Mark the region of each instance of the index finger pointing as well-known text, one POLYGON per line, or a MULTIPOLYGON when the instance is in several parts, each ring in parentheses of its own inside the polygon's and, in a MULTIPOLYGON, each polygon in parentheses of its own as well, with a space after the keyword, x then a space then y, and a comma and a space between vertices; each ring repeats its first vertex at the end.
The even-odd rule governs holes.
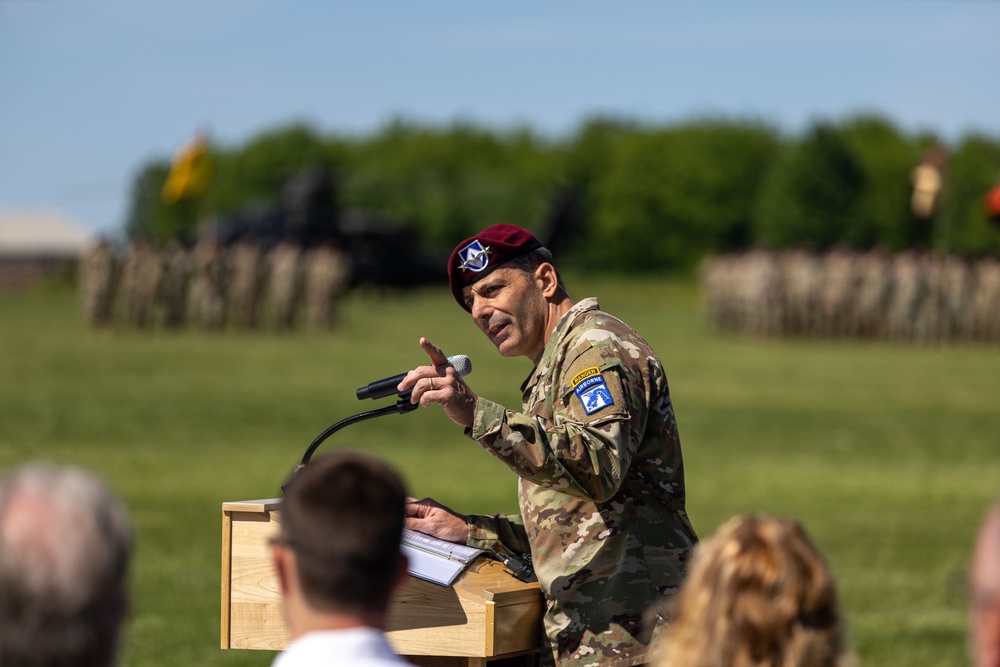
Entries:
POLYGON ((432 365, 436 366, 449 364, 449 361, 441 349, 422 336, 419 344, 428 355, 431 361, 432 365))

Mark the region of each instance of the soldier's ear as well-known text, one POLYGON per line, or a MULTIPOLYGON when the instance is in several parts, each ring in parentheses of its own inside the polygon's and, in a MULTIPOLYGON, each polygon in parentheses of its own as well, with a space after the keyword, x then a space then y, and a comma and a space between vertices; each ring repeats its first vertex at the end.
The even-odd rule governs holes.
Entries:
POLYGON ((533 277, 540 290, 547 299, 553 298, 558 290, 558 275, 553 265, 547 262, 543 262, 534 271, 533 277))

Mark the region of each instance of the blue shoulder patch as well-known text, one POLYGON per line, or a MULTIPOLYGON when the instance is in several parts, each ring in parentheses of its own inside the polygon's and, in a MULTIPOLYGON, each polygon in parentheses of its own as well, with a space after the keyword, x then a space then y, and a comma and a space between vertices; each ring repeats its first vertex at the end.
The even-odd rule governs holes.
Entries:
POLYGON ((574 390, 588 416, 614 403, 612 396, 604 380, 603 375, 597 374, 586 378, 582 380, 574 386, 574 390))

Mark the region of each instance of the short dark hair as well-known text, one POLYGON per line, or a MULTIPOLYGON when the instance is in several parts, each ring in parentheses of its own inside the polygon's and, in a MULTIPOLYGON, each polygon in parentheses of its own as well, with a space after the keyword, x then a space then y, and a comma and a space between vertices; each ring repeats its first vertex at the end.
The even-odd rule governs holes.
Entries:
MULTIPOLYGON (((544 247, 540 247, 526 254, 507 261, 503 266, 516 269, 530 275, 543 263, 547 263, 552 264, 555 269, 552 252, 544 247)), ((556 269, 558 287, 563 293, 567 292, 562 277, 556 269)))
POLYGON ((310 605, 319 610, 359 614, 385 610, 394 585, 401 558, 400 547, 407 493, 401 477, 387 464, 371 456, 356 452, 336 452, 318 457, 298 474, 289 485, 282 507, 280 539, 296 554, 297 571, 303 594, 310 605))

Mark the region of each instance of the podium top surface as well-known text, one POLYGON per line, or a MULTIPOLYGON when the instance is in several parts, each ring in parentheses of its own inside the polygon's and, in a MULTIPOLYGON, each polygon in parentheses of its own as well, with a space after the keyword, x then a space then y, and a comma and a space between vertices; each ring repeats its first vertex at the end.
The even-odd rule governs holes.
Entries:
POLYGON ((456 580, 452 587, 459 596, 471 600, 483 600, 492 602, 499 606, 512 605, 541 600, 540 586, 537 582, 526 583, 515 578, 498 562, 486 556, 481 556, 456 580))
POLYGON ((229 501, 222 504, 222 511, 255 512, 263 512, 276 510, 281 507, 282 498, 271 498, 269 499, 246 500, 240 501, 229 501))
MULTIPOLYGON (((481 556, 469 566, 451 587, 460 596, 468 600, 490 601, 500 606, 523 603, 539 599, 541 595, 538 582, 525 583, 515 578, 498 562, 486 556, 481 556)), ((222 507, 223 512, 242 512, 259 513, 280 511, 282 498, 262 499, 223 502, 222 507)), ((436 587, 435 583, 426 585, 436 587)))

